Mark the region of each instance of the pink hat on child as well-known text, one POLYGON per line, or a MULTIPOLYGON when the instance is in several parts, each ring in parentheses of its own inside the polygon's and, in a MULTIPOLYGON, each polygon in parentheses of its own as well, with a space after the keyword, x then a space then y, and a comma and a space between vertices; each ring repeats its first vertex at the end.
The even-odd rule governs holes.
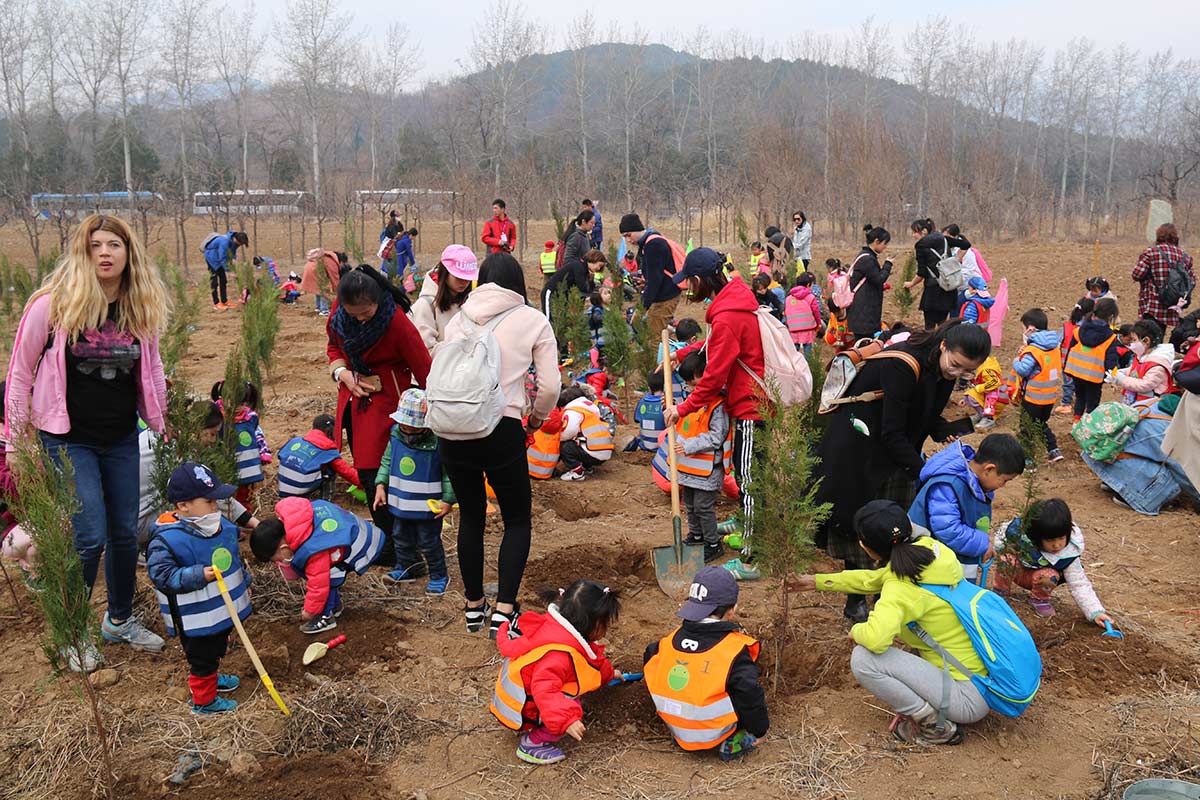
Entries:
POLYGON ((469 247, 452 243, 443 250, 440 261, 450 274, 462 280, 475 281, 478 277, 478 266, 476 256, 469 247))

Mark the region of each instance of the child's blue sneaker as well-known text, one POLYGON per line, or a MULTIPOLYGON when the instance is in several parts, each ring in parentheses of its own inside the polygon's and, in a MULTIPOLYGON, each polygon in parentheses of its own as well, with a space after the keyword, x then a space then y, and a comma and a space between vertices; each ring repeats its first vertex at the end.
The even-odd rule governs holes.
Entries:
POLYGON ((229 674, 219 674, 217 678, 217 692, 231 692, 236 690, 240 685, 240 680, 237 676, 229 674))
POLYGON ((209 715, 230 712, 236 709, 238 705, 236 701, 219 696, 206 705, 200 706, 193 703, 192 712, 199 715, 209 715))
POLYGON ((448 575, 444 575, 437 577, 431 577, 428 582, 425 591, 426 595, 439 596, 445 593, 447 589, 449 580, 448 575))
POLYGON ((739 731, 720 744, 719 751, 719 756, 722 761, 730 761, 737 758, 742 757, 756 749, 758 739, 746 731, 739 731))
POLYGON ((404 567, 399 567, 388 572, 384 578, 394 583, 409 583, 414 582, 425 574, 425 569, 424 564, 419 563, 404 567))

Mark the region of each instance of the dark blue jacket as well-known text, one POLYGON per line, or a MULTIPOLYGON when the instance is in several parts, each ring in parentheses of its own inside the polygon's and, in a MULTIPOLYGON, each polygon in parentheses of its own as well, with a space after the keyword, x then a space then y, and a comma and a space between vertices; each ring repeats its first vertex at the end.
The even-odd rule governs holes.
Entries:
POLYGON ((673 282, 674 272, 674 258, 670 246, 665 238, 657 238, 647 243, 647 239, 653 235, 661 237, 656 230, 647 229, 638 242, 639 247, 638 262, 640 270, 646 282, 641 297, 643 307, 648 308, 655 303, 672 300, 680 295, 680 288, 673 282))
POLYGON ((593 207, 594 219, 595 224, 590 235, 590 244, 593 249, 601 250, 603 242, 603 235, 601 213, 593 207))
POLYGON ((397 260, 397 275, 402 274, 404 269, 416 263, 413 248, 411 236, 406 233, 396 240, 395 249, 395 256, 397 260))
POLYGON ((993 493, 983 491, 976 476, 969 466, 975 455, 973 449, 959 442, 955 442, 927 460, 920 474, 921 488, 908 513, 913 523, 929 529, 935 538, 948 546, 963 563, 977 564, 990 545, 990 524, 993 493))
MULTIPOLYGON (((1083 321, 1080 326, 1078 332, 1080 343, 1088 347, 1094 347, 1102 344, 1116 335, 1107 323, 1099 319, 1091 318, 1083 321)), ((1105 362, 1104 367, 1106 371, 1119 367, 1120 355, 1115 344, 1110 345, 1105 354, 1105 362)))
POLYGON ((238 244, 233 238, 234 231, 228 231, 225 235, 214 238, 205 249, 205 260, 210 271, 216 271, 224 269, 230 259, 236 259, 238 244))

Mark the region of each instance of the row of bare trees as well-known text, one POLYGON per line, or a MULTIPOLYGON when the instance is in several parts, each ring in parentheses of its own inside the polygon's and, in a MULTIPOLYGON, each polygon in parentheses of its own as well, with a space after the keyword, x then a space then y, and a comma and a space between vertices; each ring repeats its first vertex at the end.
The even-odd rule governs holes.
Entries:
POLYGON ((100 0, 86 5, 57 0, 0 0, 0 66, 7 125, 1 128, 3 213, 22 222, 38 254, 41 225, 28 200, 35 191, 155 191, 163 194, 183 254, 192 192, 275 187, 306 190, 320 242, 325 222, 343 213, 352 187, 422 186, 453 190, 455 223, 485 211, 492 195, 505 195, 521 220, 572 207, 586 193, 614 212, 636 208, 657 218, 677 217, 685 231, 707 213, 727 241, 744 211, 758 231, 800 206, 823 225, 849 233, 865 220, 894 225, 916 216, 953 217, 976 228, 1024 235, 1128 232, 1147 195, 1178 203, 1189 220, 1200 156, 1200 66, 1165 50, 1151 55, 1074 38, 1052 53, 1027 41, 989 42, 970 37, 949 19, 935 16, 901 32, 868 19, 844 36, 808 33, 772 43, 700 30, 657 44, 646 30, 604 26, 590 11, 580 12, 562 32, 541 27, 518 0, 491 0, 457 74, 406 92, 421 58, 408 30, 398 23, 364 34, 340 0, 291 0, 274 36, 250 0, 231 7, 216 0, 100 0))

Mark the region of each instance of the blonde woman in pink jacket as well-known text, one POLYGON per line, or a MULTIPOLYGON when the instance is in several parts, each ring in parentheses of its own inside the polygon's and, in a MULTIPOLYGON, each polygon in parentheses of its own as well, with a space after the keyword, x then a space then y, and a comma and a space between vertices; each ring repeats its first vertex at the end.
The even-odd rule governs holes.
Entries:
MULTIPOLYGON (((167 321, 170 304, 163 282, 127 223, 113 216, 91 215, 75 229, 65 253, 40 289, 32 295, 18 326, 7 376, 6 407, 6 439, 10 450, 26 436, 36 436, 57 462, 68 457, 74 470, 74 490, 81 509, 73 518, 75 543, 89 590, 94 585, 103 555, 107 590, 107 610, 100 630, 105 641, 125 643, 137 649, 158 652, 164 648, 163 639, 142 626, 132 613, 138 550, 136 534, 139 503, 138 415, 156 432, 163 431, 167 392, 157 343, 167 321)), ((87 652, 63 652, 67 665, 75 671, 92 671, 102 660, 90 645, 87 652)))

